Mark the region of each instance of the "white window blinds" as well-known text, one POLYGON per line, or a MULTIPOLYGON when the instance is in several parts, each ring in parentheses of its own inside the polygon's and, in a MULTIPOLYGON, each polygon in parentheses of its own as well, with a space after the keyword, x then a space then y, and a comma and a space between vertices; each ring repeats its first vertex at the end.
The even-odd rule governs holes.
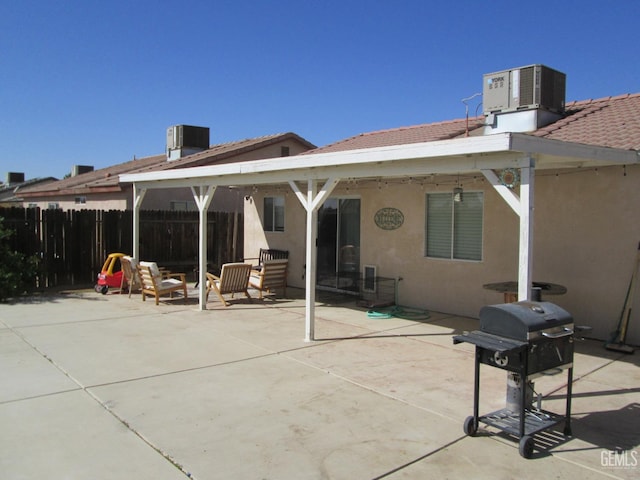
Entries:
POLYGON ((461 202, 455 202, 452 193, 443 193, 427 194, 426 203, 426 256, 437 258, 472 260, 478 261, 482 259, 483 202, 483 192, 465 192, 461 202))

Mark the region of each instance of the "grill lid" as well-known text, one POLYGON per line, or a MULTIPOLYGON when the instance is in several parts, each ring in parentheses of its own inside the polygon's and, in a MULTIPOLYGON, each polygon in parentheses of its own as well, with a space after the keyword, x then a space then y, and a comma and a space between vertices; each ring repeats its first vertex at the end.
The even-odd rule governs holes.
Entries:
POLYGON ((521 301, 521 302, 484 306, 479 312, 480 330, 483 332, 506 337, 522 341, 526 341, 531 337, 531 333, 563 326, 573 322, 571 315, 560 307, 552 303, 546 302, 521 301))

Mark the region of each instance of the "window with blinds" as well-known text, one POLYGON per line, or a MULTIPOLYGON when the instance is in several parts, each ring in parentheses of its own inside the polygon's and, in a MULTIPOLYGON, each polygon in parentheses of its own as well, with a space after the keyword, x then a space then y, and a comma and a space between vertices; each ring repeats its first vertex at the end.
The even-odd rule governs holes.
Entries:
POLYGON ((426 194, 426 242, 425 253, 427 257, 478 261, 482 260, 483 201, 483 192, 464 192, 461 202, 454 201, 453 193, 442 193, 426 194))

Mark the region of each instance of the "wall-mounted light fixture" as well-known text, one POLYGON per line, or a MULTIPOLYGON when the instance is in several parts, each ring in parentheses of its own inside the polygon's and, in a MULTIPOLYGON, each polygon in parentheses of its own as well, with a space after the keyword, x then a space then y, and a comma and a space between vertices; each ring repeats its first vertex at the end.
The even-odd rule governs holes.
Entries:
POLYGON ((454 202, 462 202, 463 200, 463 189, 459 181, 459 177, 458 175, 456 187, 454 187, 453 192, 453 198, 454 202))

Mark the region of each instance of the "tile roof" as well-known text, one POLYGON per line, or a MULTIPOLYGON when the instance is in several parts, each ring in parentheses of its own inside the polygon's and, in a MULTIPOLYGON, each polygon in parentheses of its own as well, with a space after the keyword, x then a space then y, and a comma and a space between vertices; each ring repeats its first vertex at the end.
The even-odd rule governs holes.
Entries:
MULTIPOLYGON (((566 106, 566 114, 562 119, 528 134, 535 136, 571 142, 625 149, 640 150, 640 93, 590 100, 570 102, 566 106)), ((463 137, 466 133, 466 119, 457 119, 448 121, 363 133, 304 153, 302 154, 321 153, 434 141, 463 137)), ((484 122, 484 116, 469 118, 469 131, 471 136, 481 134, 484 122)))
POLYGON ((35 185, 44 184, 57 181, 57 179, 53 177, 40 177, 32 179, 26 181, 14 184, 4 184, 0 183, 0 201, 5 202, 17 202, 21 201, 18 195, 21 190, 35 185))
POLYGON ((119 181, 118 176, 123 173, 135 173, 139 171, 144 171, 151 166, 156 165, 166 160, 166 155, 156 155, 132 160, 120 164, 65 178, 56 182, 23 189, 21 194, 26 197, 40 193, 60 194, 71 193, 82 193, 89 190, 97 185, 109 189, 109 188, 118 190, 119 181))
POLYGON ((590 100, 571 102, 566 105, 566 116, 560 120, 536 131, 532 135, 547 138, 584 144, 604 146, 622 149, 640 150, 640 93, 590 100))
POLYGON ((238 155, 285 140, 294 139, 312 149, 316 146, 292 132, 288 132, 224 143, 213 145, 207 150, 168 162, 165 154, 140 158, 108 167, 70 177, 45 185, 40 185, 25 189, 21 192, 25 197, 49 194, 76 194, 103 191, 117 191, 121 189, 119 182, 119 175, 126 173, 141 173, 153 171, 227 163, 232 161, 238 155))
POLYGON ((292 132, 281 133, 220 144, 211 146, 208 150, 190 155, 170 162, 166 162, 154 170, 167 170, 181 168, 185 168, 208 165, 214 165, 235 162, 234 158, 239 155, 248 152, 285 140, 294 139, 311 149, 316 147, 303 138, 292 132))
MULTIPOLYGON (((335 152, 347 150, 407 144, 450 139, 465 136, 466 128, 466 119, 459 119, 448 121, 417 125, 364 133, 304 153, 302 154, 335 152)), ((471 131, 481 127, 484 122, 484 117, 469 118, 469 130, 471 131)))

